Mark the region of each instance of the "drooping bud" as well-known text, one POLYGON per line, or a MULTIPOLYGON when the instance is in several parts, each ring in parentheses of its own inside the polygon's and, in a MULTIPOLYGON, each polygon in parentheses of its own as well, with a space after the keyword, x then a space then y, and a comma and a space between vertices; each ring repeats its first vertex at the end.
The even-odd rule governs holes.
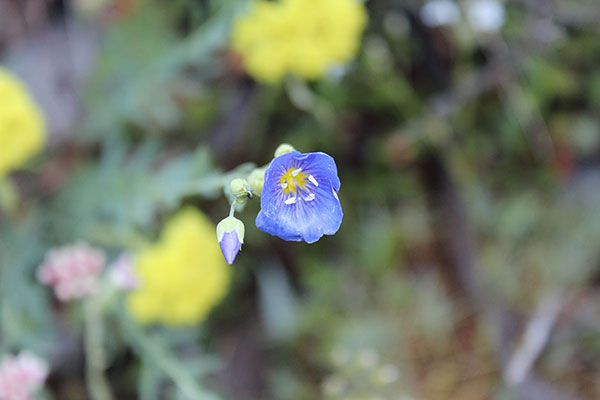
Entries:
POLYGON ((217 238, 223 254, 228 264, 231 265, 239 252, 243 243, 245 232, 245 228, 243 222, 232 216, 230 216, 220 221, 216 228, 217 238))
POLYGON ((265 168, 258 168, 253 170, 249 176, 248 180, 250 188, 254 194, 260 196, 262 192, 262 189, 264 184, 264 180, 265 168))
POLYGON ((288 144, 284 143, 284 144, 279 145, 274 154, 275 157, 278 157, 284 154, 286 154, 295 151, 296 149, 292 146, 288 144))

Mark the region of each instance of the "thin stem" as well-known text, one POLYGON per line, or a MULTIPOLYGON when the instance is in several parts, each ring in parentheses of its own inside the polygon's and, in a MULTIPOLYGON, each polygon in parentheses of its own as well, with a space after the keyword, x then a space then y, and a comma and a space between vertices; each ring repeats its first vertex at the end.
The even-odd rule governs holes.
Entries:
POLYGON ((534 315, 529 322, 526 328, 520 345, 515 351, 505 367, 504 375, 507 383, 511 386, 515 386, 524 382, 538 357, 541 353, 549 340, 550 334, 552 329, 564 303, 564 295, 560 292, 552 292, 544 297, 540 302, 534 315))
POLYGON ((217 173, 202 177, 194 181, 189 185, 177 193, 178 197, 183 197, 193 195, 208 196, 223 190, 223 187, 229 183, 232 179, 249 174, 252 170, 256 168, 256 165, 252 163, 246 163, 239 166, 233 170, 225 173, 217 173))
POLYGON ((5 212, 8 217, 14 215, 16 211, 19 204, 19 194, 14 185, 8 178, 0 178, 0 213, 5 212))
POLYGON ((330 105, 324 99, 320 97, 301 79, 293 77, 290 77, 285 80, 285 86, 291 102, 299 109, 313 114, 316 119, 325 126, 331 125, 334 118, 330 105))
POLYGON ((236 203, 237 203, 237 199, 234 199, 231 204, 230 209, 229 216, 232 217, 234 216, 236 203))
POLYGON ((9 305, 5 298, 7 291, 5 287, 7 281, 6 276, 7 274, 5 265, 3 265, 4 261, 0 257, 0 354, 6 354, 8 351, 8 322, 7 317, 8 309, 9 305))
POLYGON ((133 349, 141 358, 150 362, 159 369, 174 382, 184 395, 193 400, 215 400, 216 396, 199 386, 193 375, 181 364, 176 359, 160 341, 147 335, 140 327, 125 314, 121 312, 121 317, 122 325, 133 349))
POLYGON ((86 377, 88 389, 92 400, 114 400, 108 383, 104 374, 105 368, 104 339, 104 335, 101 312, 101 292, 95 296, 85 301, 85 339, 86 361, 86 377))

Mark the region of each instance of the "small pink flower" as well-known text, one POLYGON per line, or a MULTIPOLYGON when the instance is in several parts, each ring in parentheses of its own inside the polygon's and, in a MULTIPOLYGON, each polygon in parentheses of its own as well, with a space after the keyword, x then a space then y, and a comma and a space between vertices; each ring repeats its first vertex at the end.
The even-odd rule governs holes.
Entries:
POLYGON ((134 266, 134 257, 128 253, 123 253, 113 262, 109 268, 109 278, 116 287, 123 290, 136 290, 139 286, 139 280, 136 274, 134 266))
POLYGON ((32 394, 42 386, 48 375, 49 367, 46 361, 28 352, 21 352, 18 356, 12 357, 5 357, 0 364, 0 400, 32 400, 32 394))
POLYGON ((45 259, 38 271, 38 279, 43 283, 52 286, 56 295, 60 300, 65 301, 87 297, 95 293, 98 283, 98 279, 106 265, 106 257, 103 251, 90 246, 86 243, 78 243, 50 250, 46 255, 45 259))

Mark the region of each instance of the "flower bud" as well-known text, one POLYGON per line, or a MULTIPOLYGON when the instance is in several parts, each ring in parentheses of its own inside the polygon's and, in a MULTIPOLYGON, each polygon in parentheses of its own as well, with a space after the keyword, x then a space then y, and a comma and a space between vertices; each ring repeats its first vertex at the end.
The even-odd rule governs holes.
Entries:
POLYGON ((289 153, 295 151, 296 149, 292 146, 288 144, 284 143, 284 144, 279 145, 275 152, 274 156, 277 157, 281 156, 281 155, 289 153))
POLYGON ((216 230, 218 241, 223 254, 228 264, 231 265, 239 252, 243 243, 245 232, 245 228, 243 222, 233 216, 229 216, 218 223, 216 230))
POLYGON ((249 190, 248 188, 249 186, 248 182, 244 179, 238 178, 234 179, 230 182, 230 190, 233 196, 238 197, 247 194, 249 190))
POLYGON ((254 194, 260 196, 262 192, 263 184, 264 186, 264 180, 265 168, 257 168, 251 172, 248 178, 250 188, 254 194))

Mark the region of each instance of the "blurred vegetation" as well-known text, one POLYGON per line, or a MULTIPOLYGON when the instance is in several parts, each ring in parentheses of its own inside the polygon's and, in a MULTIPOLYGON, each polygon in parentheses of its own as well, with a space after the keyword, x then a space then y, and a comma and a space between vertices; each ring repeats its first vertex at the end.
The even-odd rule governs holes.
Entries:
MULTIPOLYGON (((186 328, 140 327, 123 311, 105 314, 107 379, 117 399, 458 399, 600 399, 600 313, 598 288, 600 259, 600 55, 599 9, 594 0, 517 0, 502 2, 506 22, 498 32, 477 32, 464 19, 452 25, 426 26, 421 17, 422 1, 368 0, 369 23, 355 61, 315 82, 291 77, 278 85, 261 85, 245 74, 239 57, 228 49, 231 20, 245 9, 246 2, 230 0, 107 0, 92 8, 93 0, 15 2, 0 0, 0 53, 2 63, 25 78, 47 68, 43 76, 75 95, 77 116, 66 130, 50 129, 47 150, 9 178, 19 204, 0 212, 0 351, 7 354, 26 347, 50 360, 52 370, 43 397, 64 400, 86 398, 82 322, 84 313, 80 306, 58 304, 34 276, 47 249, 82 239, 103 247, 112 257, 124 250, 134 252, 157 238, 165 221, 184 205, 196 206, 216 224, 230 210, 221 188, 232 178, 270 161, 277 144, 288 142, 301 151, 324 151, 336 159, 342 184, 340 196, 345 216, 340 232, 313 245, 284 242, 261 233, 253 224, 259 201, 250 201, 240 216, 247 228, 243 250, 233 267, 231 292, 203 324, 186 328), (52 41, 50 54, 35 53, 36 65, 23 66, 19 52, 35 49, 54 28, 66 31, 69 41, 52 41), (79 62, 56 63, 65 48, 72 61, 89 56, 77 52, 78 40, 90 40, 81 46, 96 49, 89 64, 72 79, 79 62)), ((33 94, 45 98, 44 87, 37 87, 31 82, 33 94)), ((467 14, 470 1, 461 1, 462 16, 467 14)))

